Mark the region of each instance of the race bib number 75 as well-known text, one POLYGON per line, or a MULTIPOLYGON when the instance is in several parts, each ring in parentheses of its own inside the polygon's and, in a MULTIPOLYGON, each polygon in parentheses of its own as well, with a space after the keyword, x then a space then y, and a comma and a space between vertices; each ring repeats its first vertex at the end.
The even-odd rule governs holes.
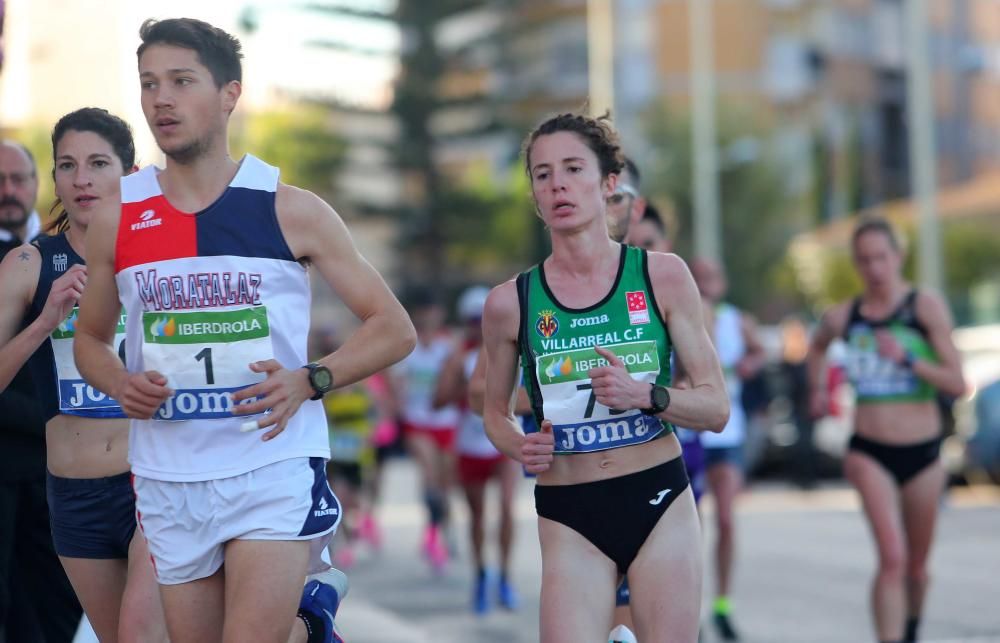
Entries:
MULTIPOLYGON (((536 375, 544 403, 543 416, 552 422, 556 452, 566 453, 595 451, 641 443, 650 440, 662 430, 662 424, 658 419, 642 414, 638 409, 618 410, 609 408, 596 401, 589 376, 589 370, 608 364, 592 347, 539 356, 536 363, 536 375)), ((605 346, 621 359, 633 379, 652 384, 661 370, 656 341, 641 341, 605 346)))

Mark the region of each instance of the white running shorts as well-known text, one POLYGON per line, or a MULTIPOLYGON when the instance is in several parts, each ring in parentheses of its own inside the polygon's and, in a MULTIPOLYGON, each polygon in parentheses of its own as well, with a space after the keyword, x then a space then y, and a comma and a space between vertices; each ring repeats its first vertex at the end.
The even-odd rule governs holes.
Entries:
POLYGON ((341 505, 326 482, 325 459, 301 457, 276 462, 237 476, 215 480, 188 482, 163 481, 134 476, 137 521, 147 541, 159 584, 173 585, 208 577, 217 571, 224 562, 224 545, 230 540, 311 540, 310 572, 328 566, 319 558, 341 520, 341 505))

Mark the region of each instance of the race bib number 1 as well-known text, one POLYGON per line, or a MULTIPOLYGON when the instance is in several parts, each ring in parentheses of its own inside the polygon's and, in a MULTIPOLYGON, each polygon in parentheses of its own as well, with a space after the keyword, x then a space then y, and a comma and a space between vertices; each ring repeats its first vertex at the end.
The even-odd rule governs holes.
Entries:
POLYGON ((266 376, 249 370, 249 363, 273 358, 273 349, 269 329, 266 307, 258 306, 239 310, 184 312, 144 312, 142 321, 143 337, 142 355, 145 369, 158 371, 165 376, 174 393, 156 412, 154 419, 177 421, 199 419, 216 419, 233 417, 231 393, 264 380, 266 376))

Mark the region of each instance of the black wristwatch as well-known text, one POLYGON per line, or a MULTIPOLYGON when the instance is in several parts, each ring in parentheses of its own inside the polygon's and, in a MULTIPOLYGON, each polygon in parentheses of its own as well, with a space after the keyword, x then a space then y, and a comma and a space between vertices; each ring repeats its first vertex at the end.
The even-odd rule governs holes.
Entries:
POLYGON ((650 390, 650 408, 640 409, 643 414, 655 416, 662 412, 668 408, 671 400, 669 390, 664 386, 653 384, 650 390))
POLYGON ((319 400, 328 392, 333 388, 333 377, 329 369, 317 363, 310 363, 302 367, 308 370, 308 376, 309 382, 315 393, 310 399, 313 400, 319 400))

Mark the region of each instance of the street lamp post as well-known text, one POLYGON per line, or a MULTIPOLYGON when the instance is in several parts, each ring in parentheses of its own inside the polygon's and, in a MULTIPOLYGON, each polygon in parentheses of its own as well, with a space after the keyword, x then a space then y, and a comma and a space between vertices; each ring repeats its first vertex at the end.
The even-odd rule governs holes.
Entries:
POLYGON ((611 0, 587 0, 589 100, 591 114, 596 116, 611 111, 614 116, 614 35, 613 12, 611 0))
POLYGON ((904 18, 907 41, 907 106, 909 119, 908 128, 912 193, 916 206, 918 222, 918 280, 921 285, 941 291, 943 285, 940 234, 936 208, 936 182, 933 102, 930 89, 930 65, 928 43, 928 21, 926 0, 907 0, 904 4, 904 18))
POLYGON ((695 255, 721 262, 720 210, 719 196, 714 74, 714 39, 712 23, 713 19, 713 0, 688 0, 689 30, 691 45, 693 176, 694 182, 694 209, 693 226, 695 255))

